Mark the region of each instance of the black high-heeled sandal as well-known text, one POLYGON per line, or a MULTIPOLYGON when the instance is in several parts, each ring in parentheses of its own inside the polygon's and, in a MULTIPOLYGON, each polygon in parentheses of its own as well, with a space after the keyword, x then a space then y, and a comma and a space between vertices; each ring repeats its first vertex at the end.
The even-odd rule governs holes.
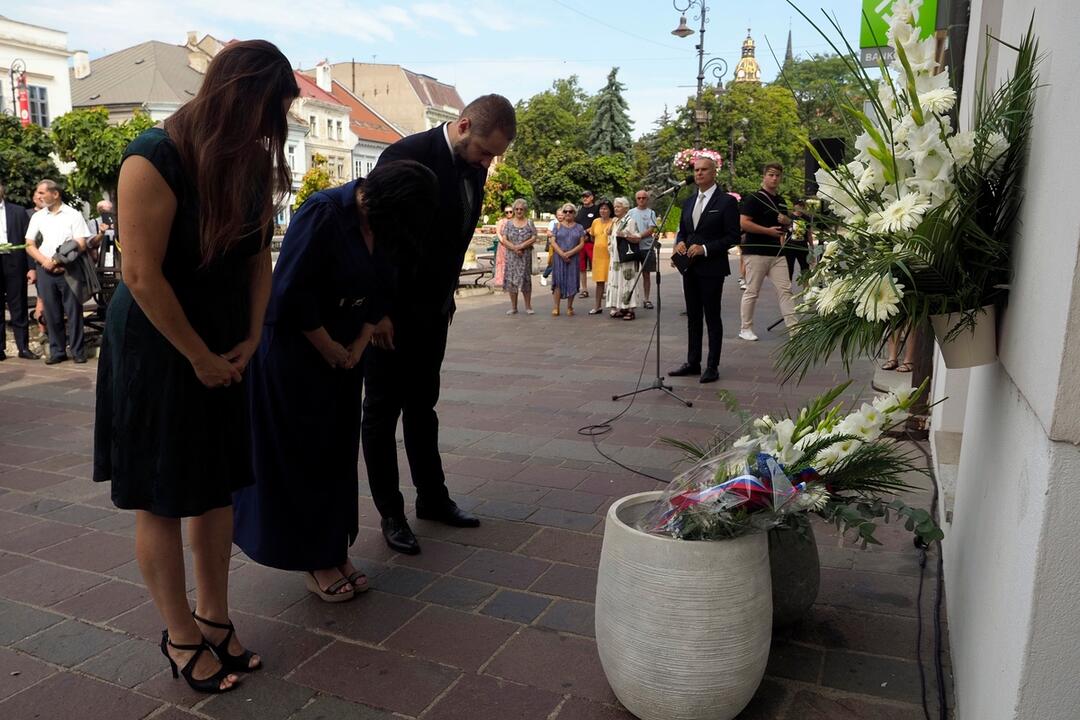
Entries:
POLYGON ((160 649, 169 662, 174 680, 182 675, 189 686, 195 691, 210 694, 217 694, 230 691, 236 688, 239 683, 234 683, 228 687, 222 688, 220 683, 229 675, 233 673, 223 666, 213 675, 204 679, 196 679, 192 677, 196 663, 201 654, 207 650, 213 650, 205 638, 201 644, 176 644, 169 640, 167 629, 162 631, 160 649), (177 662, 169 655, 167 648, 170 646, 175 649, 183 651, 194 651, 193 655, 183 667, 178 670, 177 662))
POLYGON ((261 658, 258 665, 249 668, 250 660, 256 653, 246 649, 239 655, 233 655, 228 652, 228 645, 236 629, 231 621, 226 624, 219 623, 203 618, 192 611, 192 615, 196 621, 217 629, 229 630, 224 639, 218 644, 210 646, 224 667, 230 672, 254 672, 262 667, 261 658))

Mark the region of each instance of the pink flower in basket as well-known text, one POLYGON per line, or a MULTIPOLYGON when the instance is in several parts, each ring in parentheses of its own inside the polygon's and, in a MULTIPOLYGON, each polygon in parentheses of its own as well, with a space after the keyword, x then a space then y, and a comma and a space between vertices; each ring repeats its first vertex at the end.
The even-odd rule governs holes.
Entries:
POLYGON ((709 158, 715 162, 718 170, 721 168, 723 159, 719 152, 706 148, 697 149, 691 148, 687 148, 677 153, 674 158, 673 163, 675 168, 685 171, 692 170, 694 160, 699 157, 709 158))

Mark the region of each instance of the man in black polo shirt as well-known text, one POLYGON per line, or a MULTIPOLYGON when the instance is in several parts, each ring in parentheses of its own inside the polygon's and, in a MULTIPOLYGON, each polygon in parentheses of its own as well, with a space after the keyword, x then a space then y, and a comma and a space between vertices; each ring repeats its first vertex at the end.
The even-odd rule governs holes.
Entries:
POLYGON ((753 318, 756 301, 764 280, 767 276, 775 288, 785 324, 789 327, 795 324, 794 305, 791 292, 791 281, 787 271, 787 261, 782 253, 783 243, 791 223, 786 206, 778 191, 782 176, 782 166, 776 162, 765 165, 761 189, 743 198, 739 209, 741 230, 745 233, 741 246, 746 268, 746 285, 741 304, 741 327, 738 338, 755 342, 758 338, 753 331, 753 318))
POLYGON ((588 233, 593 220, 599 217, 598 206, 594 204, 594 195, 592 191, 586 189, 582 194, 582 204, 576 214, 575 220, 587 233, 584 237, 585 243, 579 256, 580 260, 580 286, 581 291, 579 297, 584 298, 590 297, 587 288, 587 271, 592 262, 594 246, 594 239, 588 233))

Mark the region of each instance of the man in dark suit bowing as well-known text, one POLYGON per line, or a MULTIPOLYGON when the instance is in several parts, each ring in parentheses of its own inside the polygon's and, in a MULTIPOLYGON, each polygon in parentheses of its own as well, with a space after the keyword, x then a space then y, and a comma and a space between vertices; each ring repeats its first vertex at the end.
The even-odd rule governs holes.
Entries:
MULTIPOLYGON (((28 346, 28 314, 27 310, 29 270, 27 255, 24 249, 10 250, 0 250, 0 360, 6 360, 5 344, 6 340, 4 310, 5 304, 11 315, 10 322, 18 356, 24 359, 38 359, 28 346)), ((20 206, 5 201, 5 187, 0 180, 0 245, 23 245, 29 222, 27 212, 20 206)))
POLYGON ((383 151, 378 164, 405 159, 417 161, 434 171, 439 183, 438 207, 414 208, 429 219, 428 233, 422 240, 421 256, 415 263, 404 257, 390 316, 376 328, 372 351, 365 355, 365 393, 362 426, 363 452, 373 499, 382 519, 382 531, 388 545, 394 550, 413 555, 421 550, 405 516, 404 500, 399 488, 395 431, 401 414, 405 448, 416 493, 416 517, 459 527, 477 527, 480 521, 460 509, 448 495, 438 445, 438 420, 435 408, 439 396, 441 367, 446 347, 448 329, 455 309, 454 295, 462 263, 480 214, 487 168, 495 157, 504 154, 517 131, 513 106, 506 98, 495 94, 481 97, 466 106, 457 120, 405 138, 383 151))
POLYGON ((688 350, 686 363, 667 374, 673 376, 700 375, 700 383, 714 382, 719 379, 718 366, 722 343, 721 301, 724 277, 730 274, 728 249, 739 242, 739 218, 737 202, 732 197, 718 188, 715 181, 717 169, 716 163, 708 157, 699 156, 694 159, 694 182, 698 190, 684 203, 674 251, 679 257, 675 261, 683 273, 683 286, 688 318, 688 350), (708 354, 704 372, 701 365, 703 318, 708 327, 708 354))

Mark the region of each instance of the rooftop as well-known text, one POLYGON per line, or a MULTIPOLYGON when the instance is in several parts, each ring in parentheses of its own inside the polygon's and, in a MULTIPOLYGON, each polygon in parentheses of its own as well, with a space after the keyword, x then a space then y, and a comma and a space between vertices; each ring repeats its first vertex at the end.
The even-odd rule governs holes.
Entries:
POLYGON ((123 105, 155 103, 184 103, 194 97, 200 87, 203 75, 188 66, 189 50, 185 47, 157 41, 149 41, 91 60, 91 75, 81 79, 71 78, 72 107, 123 105))

